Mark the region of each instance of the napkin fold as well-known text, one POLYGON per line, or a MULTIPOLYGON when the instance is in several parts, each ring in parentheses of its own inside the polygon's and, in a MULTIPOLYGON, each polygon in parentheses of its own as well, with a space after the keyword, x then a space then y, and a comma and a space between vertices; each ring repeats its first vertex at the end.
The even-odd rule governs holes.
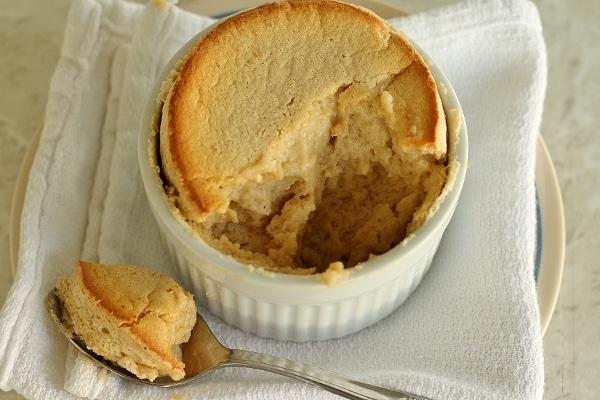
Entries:
MULTIPOLYGON (((273 354, 326 368, 375 384, 406 390, 435 399, 542 399, 544 377, 540 322, 533 271, 535 244, 535 194, 534 169, 537 134, 541 119, 546 83, 546 59, 541 25, 535 6, 526 0, 469 1, 389 21, 413 39, 445 72, 461 100, 469 132, 470 165, 461 200, 430 269, 419 287, 400 308, 378 324, 343 338, 320 342, 296 343, 259 338, 230 326, 200 309, 224 345, 273 354)), ((151 84, 164 64, 183 43, 214 20, 182 11, 172 4, 154 0, 143 6, 119 0, 75 0, 70 11, 61 57, 52 80, 40 144, 29 177, 21 225, 19 261, 15 282, 0 313, 0 389, 14 390, 31 399, 87 397, 93 399, 148 398, 158 399, 195 398, 227 399, 338 398, 313 386, 264 372, 234 368, 218 371, 198 383, 167 390, 129 383, 97 367, 67 345, 44 312, 43 299, 60 275, 70 275, 76 260, 82 258, 107 263, 122 262, 146 266, 178 278, 148 206, 139 176, 136 147, 140 114, 151 84)))

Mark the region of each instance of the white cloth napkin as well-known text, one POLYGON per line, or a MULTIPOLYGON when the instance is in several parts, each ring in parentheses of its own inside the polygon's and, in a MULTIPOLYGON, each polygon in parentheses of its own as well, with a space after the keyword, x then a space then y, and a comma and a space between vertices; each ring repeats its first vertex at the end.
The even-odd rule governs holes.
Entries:
MULTIPOLYGON (((392 315, 372 327, 341 339, 312 343, 291 343, 259 338, 229 326, 200 309, 224 344, 299 360, 373 383, 406 390, 436 399, 542 399, 544 377, 541 333, 533 272, 535 239, 535 201, 534 170, 536 137, 540 123, 546 82, 546 58, 541 26, 536 8, 526 0, 470 1, 391 21, 415 41, 444 69, 462 102, 469 131, 470 167, 462 198, 432 266, 416 292, 392 315)), ((179 278, 170 261, 147 203, 138 173, 136 147, 139 117, 152 80, 178 47, 213 20, 184 12, 172 5, 154 0, 145 7, 117 0, 76 0, 70 12, 61 58, 53 76, 41 140, 29 178, 22 219, 19 264, 15 283, 0 314, 0 389, 13 389, 31 399, 65 399, 77 396, 102 399, 141 398, 281 399, 337 398, 310 385, 263 372, 243 369, 223 369, 197 383, 167 390, 132 384, 103 371, 68 347, 45 314, 42 299, 54 285, 57 276, 70 274, 77 258, 144 265, 179 278)))

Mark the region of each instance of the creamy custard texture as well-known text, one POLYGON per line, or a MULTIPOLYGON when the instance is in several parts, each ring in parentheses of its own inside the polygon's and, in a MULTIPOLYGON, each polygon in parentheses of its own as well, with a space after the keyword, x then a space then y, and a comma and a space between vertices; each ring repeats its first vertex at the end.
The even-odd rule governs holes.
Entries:
POLYGON ((386 23, 367 11, 335 2, 296 1, 267 5, 227 20, 205 36, 188 58, 181 61, 162 87, 157 116, 157 162, 172 209, 209 245, 243 263, 271 271, 302 274, 340 271, 340 266, 350 268, 401 243, 427 219, 447 180, 447 127, 437 89, 424 61, 402 35, 390 29, 386 23))
MULTIPOLYGON (((367 260, 369 256, 382 254, 398 244, 424 221, 431 206, 439 196, 446 180, 446 159, 404 147, 390 136, 390 125, 393 120, 391 105, 392 99, 384 83, 374 88, 358 83, 342 88, 332 96, 315 102, 306 113, 306 117, 281 134, 282 139, 277 146, 267 150, 261 160, 244 171, 229 183, 229 206, 224 212, 214 213, 201 222, 188 221, 201 238, 215 248, 245 263, 275 271, 300 274, 323 272, 334 262, 341 262, 347 268, 367 260)), ((175 195, 174 204, 180 206, 175 195)))

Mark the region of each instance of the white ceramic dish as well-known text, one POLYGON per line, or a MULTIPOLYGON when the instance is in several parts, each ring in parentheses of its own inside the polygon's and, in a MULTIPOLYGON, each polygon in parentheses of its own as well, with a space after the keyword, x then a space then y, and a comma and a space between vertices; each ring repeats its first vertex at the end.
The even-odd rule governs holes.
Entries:
MULTIPOLYGON (((149 160, 149 154, 156 154, 156 136, 151 134, 153 116, 156 110, 156 99, 162 83, 175 66, 210 28, 196 36, 181 49, 165 67, 156 82, 143 112, 139 138, 139 153, 141 174, 150 206, 157 220, 171 254, 185 281, 190 283, 197 300, 229 324, 259 336, 283 340, 304 341, 324 340, 343 336, 360 330, 377 322, 395 310, 416 288, 429 267, 459 199, 467 168, 468 143, 466 126, 459 103, 450 83, 436 65, 429 66, 438 84, 448 89, 441 97, 447 115, 451 109, 459 110, 459 119, 448 119, 449 132, 458 132, 458 144, 451 150, 459 164, 455 179, 436 213, 417 230, 411 239, 357 268, 352 268, 349 277, 336 286, 327 287, 315 275, 303 276, 275 273, 266 274, 220 253, 191 233, 170 210, 157 171, 155 160, 149 160)), ((418 49, 427 61, 431 59, 418 49)))
MULTIPOLYGON (((544 143, 543 137, 539 135, 538 140, 535 174, 538 197, 538 251, 535 270, 537 283, 538 301, 541 317, 541 329, 545 332, 551 319, 559 293, 563 268, 565 244, 564 217, 560 189, 551 158, 544 143)), ((39 142, 40 129, 30 143, 20 169, 13 198, 10 225, 10 239, 11 269, 0 273, 16 274, 18 263, 19 242, 21 213, 30 170, 39 142)), ((199 14, 217 16, 226 15, 238 10, 258 4, 257 0, 225 0, 217 2, 206 0, 180 1, 180 7, 199 14)), ((355 0, 351 2, 369 8, 384 18, 389 18, 405 14, 403 10, 394 5, 372 0, 355 0)))

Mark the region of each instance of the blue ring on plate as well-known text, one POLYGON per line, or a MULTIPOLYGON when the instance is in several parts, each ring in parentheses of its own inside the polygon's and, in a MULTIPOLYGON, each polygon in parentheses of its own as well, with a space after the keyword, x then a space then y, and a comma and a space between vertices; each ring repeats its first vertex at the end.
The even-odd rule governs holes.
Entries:
POLYGON ((541 213, 541 210, 538 191, 536 186, 536 243, 534 265, 534 277, 536 282, 537 282, 541 265, 541 260, 543 237, 541 213))
POLYGON ((228 11, 230 12, 219 13, 221 14, 212 15, 211 18, 217 19, 221 19, 229 16, 236 13, 238 11, 228 11))

